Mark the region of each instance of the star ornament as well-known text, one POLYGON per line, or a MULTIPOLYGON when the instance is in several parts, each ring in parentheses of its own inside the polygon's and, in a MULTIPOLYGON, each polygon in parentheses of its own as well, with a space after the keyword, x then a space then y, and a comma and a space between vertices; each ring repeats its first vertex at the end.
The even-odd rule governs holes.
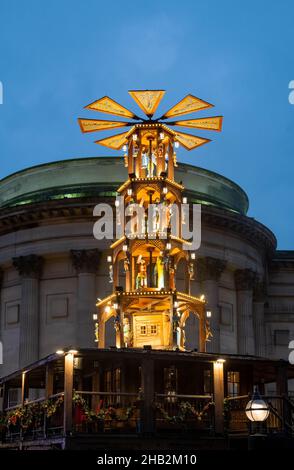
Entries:
POLYGON ((179 116, 190 114, 215 106, 191 94, 186 96, 159 118, 155 119, 153 117, 165 93, 165 90, 132 90, 128 92, 146 116, 144 118, 139 116, 123 106, 108 96, 103 97, 86 106, 85 109, 92 110, 124 118, 124 120, 112 120, 79 118, 78 121, 82 132, 85 133, 131 127, 130 129, 120 133, 95 141, 96 143, 119 151, 127 142, 131 134, 135 131, 136 127, 162 127, 173 135, 175 140, 187 150, 191 150, 211 141, 211 140, 173 129, 168 126, 177 128, 182 127, 194 129, 199 129, 207 131, 221 131, 223 116, 218 116, 178 120, 174 120, 179 116))

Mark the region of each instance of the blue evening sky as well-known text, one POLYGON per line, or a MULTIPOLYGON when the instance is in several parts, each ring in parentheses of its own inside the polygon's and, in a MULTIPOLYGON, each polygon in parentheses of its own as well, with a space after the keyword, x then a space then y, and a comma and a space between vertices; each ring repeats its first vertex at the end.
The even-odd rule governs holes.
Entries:
POLYGON ((237 183, 247 192, 250 200, 249 214, 270 228, 277 236, 280 249, 294 249, 294 203, 293 198, 294 142, 293 138, 294 108, 288 101, 289 82, 294 79, 294 0, 279 1, 181 0, 144 1, 54 0, 0 0, 0 79, 4 88, 4 101, 0 108, 0 178, 29 166, 68 158, 116 154, 92 143, 98 134, 82 135, 76 121, 77 116, 97 118, 99 113, 83 111, 83 106, 105 95, 109 95, 127 107, 137 108, 128 95, 128 89, 164 88, 167 92, 158 112, 167 109, 189 92, 216 105, 211 112, 199 112, 198 117, 215 113, 224 115, 223 133, 218 134, 199 131, 197 134, 212 138, 213 142, 191 152, 179 151, 179 159, 223 174, 237 183))

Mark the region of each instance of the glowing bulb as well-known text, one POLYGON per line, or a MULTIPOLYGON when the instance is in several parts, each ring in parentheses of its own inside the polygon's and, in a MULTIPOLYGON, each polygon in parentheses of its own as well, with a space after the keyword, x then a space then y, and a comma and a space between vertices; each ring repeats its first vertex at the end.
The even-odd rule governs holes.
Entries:
POLYGON ((168 188, 167 187, 163 187, 163 194, 167 194, 168 190, 168 188))
POLYGON ((169 241, 166 245, 166 249, 169 250, 171 249, 171 244, 169 241))
POLYGON ((127 191, 128 196, 131 196, 132 194, 132 190, 130 187, 127 191))
POLYGON ((176 141, 175 144, 175 148, 179 148, 179 142, 176 141))
POLYGON ((192 252, 191 255, 191 259, 194 260, 195 260, 196 256, 195 252, 192 252))
POLYGON ((123 250, 125 253, 128 249, 128 247, 125 243, 123 246, 123 250))
POLYGON ((210 312, 212 311, 207 311, 206 313, 206 317, 209 318, 211 318, 212 313, 210 312))
POLYGON ((95 322, 98 318, 98 316, 95 312, 95 314, 93 314, 93 320, 95 320, 95 322))
POLYGON ((133 141, 137 141, 137 137, 138 138, 137 134, 133 134, 133 141))
POLYGON ((200 297, 201 302, 202 301, 205 301, 205 296, 203 293, 200 297))
POLYGON ((123 149, 124 153, 125 152, 127 151, 127 147, 125 144, 122 149, 123 149))
POLYGON ((119 207, 119 200, 116 199, 115 202, 115 207, 119 207))
POLYGON ((160 132, 159 136, 161 140, 163 140, 165 136, 163 132, 160 132))
POLYGON ((187 204, 187 197, 183 197, 183 202, 182 200, 183 204, 187 204))
POLYGON ((108 255, 110 256, 107 256, 107 262, 111 263, 112 261, 112 256, 108 255))

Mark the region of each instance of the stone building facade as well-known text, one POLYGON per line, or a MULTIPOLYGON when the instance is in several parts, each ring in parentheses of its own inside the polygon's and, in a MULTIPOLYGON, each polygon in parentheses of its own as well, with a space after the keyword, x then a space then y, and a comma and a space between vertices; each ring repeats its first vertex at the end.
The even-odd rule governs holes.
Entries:
MULTIPOLYGON (((0 181, 0 266, 1 270, 0 319, 0 339, 3 345, 3 364, 0 368, 0 377, 66 346, 81 347, 95 347, 93 317, 97 297, 102 297, 112 290, 108 279, 107 260, 109 240, 96 240, 93 236, 93 209, 98 202, 114 203, 116 188, 127 176, 121 159, 108 157, 69 160, 30 168, 12 175, 0 181)), ((272 232, 254 219, 247 216, 248 198, 239 186, 220 175, 187 164, 179 164, 175 178, 184 184, 189 203, 202 203, 202 242, 197 254, 196 274, 191 294, 205 294, 211 313, 212 340, 207 344, 207 351, 287 359, 289 354, 288 343, 294 336, 294 252, 276 250, 276 239, 272 232)), ((197 349, 197 321, 193 314, 186 323, 186 344, 191 349, 197 349)), ((111 322, 107 327, 108 346, 114 345, 114 331, 111 322)), ((179 287, 183 278, 182 267, 178 266, 177 275, 179 287)))

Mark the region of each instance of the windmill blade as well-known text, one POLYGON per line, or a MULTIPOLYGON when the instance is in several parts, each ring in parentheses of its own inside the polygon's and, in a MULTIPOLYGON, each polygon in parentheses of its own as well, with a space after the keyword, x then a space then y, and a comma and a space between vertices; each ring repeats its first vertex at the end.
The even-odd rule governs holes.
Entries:
POLYGON ((186 120, 171 122, 168 123, 169 125, 182 126, 182 127, 195 128, 208 130, 221 131, 222 127, 222 123, 223 117, 221 116, 216 116, 212 117, 202 118, 196 119, 186 120))
POLYGON ((84 107, 88 109, 99 111, 105 113, 136 119, 138 118, 136 115, 109 97, 107 96, 106 96, 90 104, 84 107))
POLYGON ((176 139, 182 146, 188 150, 191 150, 202 145, 211 141, 210 139, 207 139, 196 136, 190 134, 178 132, 176 132, 176 139))
POLYGON ((209 108, 215 106, 211 104, 194 96, 194 95, 189 94, 164 114, 161 119, 165 119, 171 117, 190 113, 198 111, 204 109, 209 108))
POLYGON ((103 120, 87 119, 79 118, 78 121, 82 132, 85 133, 110 129, 118 128, 127 126, 131 125, 131 124, 127 122, 111 121, 103 120))
POLYGON ((112 136, 94 142, 97 144, 99 144, 116 150, 120 150, 125 143, 126 145, 128 135, 134 130, 134 126, 129 131, 112 136))
POLYGON ((128 92, 134 100, 143 111, 148 117, 152 117, 156 110, 165 93, 165 90, 132 90, 128 92))

